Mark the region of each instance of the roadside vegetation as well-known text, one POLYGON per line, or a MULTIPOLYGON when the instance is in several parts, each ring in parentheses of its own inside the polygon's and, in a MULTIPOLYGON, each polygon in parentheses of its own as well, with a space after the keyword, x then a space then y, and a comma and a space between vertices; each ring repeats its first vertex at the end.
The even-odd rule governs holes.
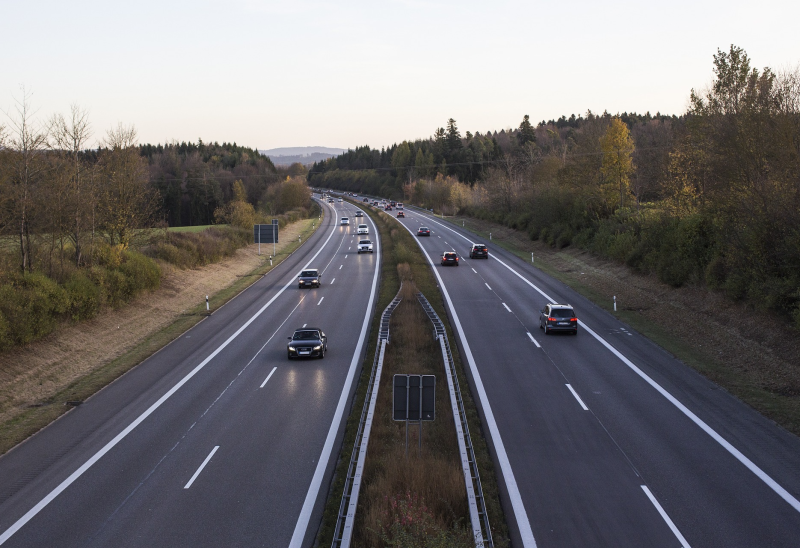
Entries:
MULTIPOLYGON (((404 302, 392 313, 391 338, 379 393, 382 419, 374 422, 370 440, 368 464, 359 505, 358 546, 398 546, 421 547, 460 546, 465 542, 464 529, 469 527, 465 488, 463 482, 440 350, 432 335, 432 325, 414 296, 415 291, 423 292, 442 319, 446 317, 443 301, 432 272, 413 237, 393 219, 359 202, 354 203, 371 216, 378 228, 382 252, 381 281, 376 314, 380 314, 396 295, 404 281, 404 302), (437 376, 437 423, 423 425, 423 459, 416 457, 416 428, 410 428, 409 458, 405 460, 405 427, 390 420, 391 394, 391 377, 396 367, 398 373, 412 373, 434 371, 437 376)), ((377 343, 379 322, 375 321, 372 326, 361 374, 329 496, 317 542, 321 546, 329 546, 332 541, 344 483, 377 343)), ((492 461, 481 433, 480 418, 470 395, 465 389, 463 395, 494 539, 497 546, 505 546, 508 536, 492 461)), ((453 347, 456 370, 461 387, 468 386, 457 349, 453 347)), ((448 336, 455 341, 448 325, 448 336)))
POLYGON ((159 288, 165 264, 190 269, 227 258, 252 240, 252 225, 278 219, 281 226, 319 213, 311 200, 302 165, 280 170, 257 151, 232 144, 199 144, 138 145, 135 128, 120 125, 108 131, 99 143, 92 143, 92 131, 87 112, 74 105, 68 116, 56 115, 40 123, 30 103, 30 94, 25 91, 7 125, 0 124, 0 352, 27 344, 48 335, 62 323, 82 321, 96 317, 102 310, 122 307, 138 295, 159 288), (169 226, 218 225, 201 231, 168 231, 169 226))
POLYGON ((581 248, 645 274, 652 273, 671 287, 697 286, 721 293, 731 300, 749 303, 758 314, 777 315, 800 330, 800 104, 800 69, 776 72, 768 68, 757 70, 743 49, 733 46, 714 55, 714 80, 707 89, 690 91, 688 111, 679 116, 593 113, 533 123, 526 114, 517 129, 461 135, 453 118, 430 139, 399 143, 380 151, 363 147, 314 165, 309 172, 310 184, 403 200, 447 215, 464 214, 514 228, 553 248, 581 248))

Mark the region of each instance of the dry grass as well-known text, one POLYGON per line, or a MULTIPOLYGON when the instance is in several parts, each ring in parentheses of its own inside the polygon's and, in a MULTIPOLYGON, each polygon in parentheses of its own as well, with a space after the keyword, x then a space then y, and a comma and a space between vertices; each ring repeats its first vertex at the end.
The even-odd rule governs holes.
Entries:
POLYGON ((526 234, 506 227, 470 218, 453 218, 454 222, 488 238, 488 232, 492 233, 492 244, 503 246, 529 261, 531 251, 535 254, 537 267, 563 281, 609 311, 613 310, 613 295, 617 297, 618 317, 771 419, 800 436, 800 333, 783 318, 757 311, 746 304, 731 302, 720 293, 696 286, 674 288, 661 282, 654 275, 639 275, 623 265, 608 261, 578 249, 557 250, 529 239, 526 234))
MULTIPOLYGON (((213 297, 227 288, 242 288, 258 278, 249 275, 265 265, 268 255, 257 256, 257 245, 251 245, 237 251, 235 255, 221 262, 192 270, 181 270, 162 263, 163 276, 160 290, 137 297, 131 304, 116 310, 106 310, 93 320, 75 324, 66 324, 45 338, 20 348, 0 354, 0 454, 5 451, 55 418, 67 409, 64 405, 65 399, 83 399, 202 319, 206 294, 211 296, 212 307, 221 305, 224 299, 213 297), (137 348, 141 356, 128 365, 115 367, 109 374, 91 382, 88 394, 77 390, 73 396, 62 397, 68 389, 137 348), (179 324, 173 336, 150 339, 169 330, 177 320, 179 324)), ((311 219, 287 226, 282 233, 283 242, 279 244, 285 255, 296 247, 299 234, 309 232, 311 219)))
POLYGON ((398 519, 396 502, 408 495, 424 507, 432 523, 441 530, 451 530, 454 523, 469 524, 469 516, 464 481, 458 456, 458 448, 440 348, 432 337, 432 325, 416 299, 416 287, 410 280, 409 264, 401 264, 397 266, 401 277, 405 278, 402 290, 402 301, 392 314, 390 326, 390 343, 387 347, 376 409, 377 420, 373 422, 355 530, 355 546, 382 547, 385 542, 378 533, 389 534, 387 528, 398 519), (391 420, 392 398, 392 380, 394 374, 432 374, 436 376, 436 419, 424 424, 422 430, 422 449, 418 455, 418 426, 410 425, 408 456, 405 447, 405 423, 391 420))

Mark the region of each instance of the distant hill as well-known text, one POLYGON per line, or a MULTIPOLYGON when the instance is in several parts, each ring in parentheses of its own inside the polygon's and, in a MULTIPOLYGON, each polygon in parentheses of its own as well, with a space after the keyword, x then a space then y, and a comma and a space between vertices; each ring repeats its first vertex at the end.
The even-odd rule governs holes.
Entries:
POLYGON ((319 161, 342 154, 346 149, 315 146, 310 146, 306 147, 285 147, 258 151, 269 157, 275 165, 290 165, 293 163, 312 164, 319 161))

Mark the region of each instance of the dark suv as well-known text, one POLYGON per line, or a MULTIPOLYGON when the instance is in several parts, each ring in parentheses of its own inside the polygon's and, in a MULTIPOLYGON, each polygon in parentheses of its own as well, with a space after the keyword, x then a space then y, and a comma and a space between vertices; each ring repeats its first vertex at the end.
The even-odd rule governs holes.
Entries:
POLYGON ((289 359, 301 357, 314 357, 322 359, 327 351, 327 336, 318 328, 309 328, 296 329, 292 337, 287 338, 290 340, 287 347, 289 359))
POLYGON ((441 261, 442 266, 453 265, 458 266, 459 262, 459 258, 455 252, 444 252, 442 256, 441 261))
POLYGON ((578 330, 578 320, 572 306, 568 304, 548 304, 541 310, 539 319, 540 327, 546 335, 556 331, 565 331, 576 335, 578 330))
POLYGON ((483 244, 473 244, 471 248, 469 256, 473 259, 479 258, 483 258, 488 259, 489 255, 487 246, 483 244))

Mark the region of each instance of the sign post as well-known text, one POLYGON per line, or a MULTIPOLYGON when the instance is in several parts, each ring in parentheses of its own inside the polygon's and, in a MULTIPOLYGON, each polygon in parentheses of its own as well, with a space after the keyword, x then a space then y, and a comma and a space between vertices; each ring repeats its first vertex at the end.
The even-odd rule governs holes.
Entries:
POLYGON ((278 242, 279 234, 279 227, 277 219, 273 219, 272 224, 259 224, 253 225, 254 229, 254 242, 258 244, 258 254, 261 255, 261 243, 273 243, 273 257, 275 256, 276 244, 278 242))
POLYGON ((422 421, 431 421, 435 419, 435 385, 436 381, 434 375, 422 375, 396 374, 393 378, 393 421, 405 421, 406 433, 406 456, 408 451, 408 422, 418 423, 419 427, 418 434, 418 451, 421 455, 422 421))

